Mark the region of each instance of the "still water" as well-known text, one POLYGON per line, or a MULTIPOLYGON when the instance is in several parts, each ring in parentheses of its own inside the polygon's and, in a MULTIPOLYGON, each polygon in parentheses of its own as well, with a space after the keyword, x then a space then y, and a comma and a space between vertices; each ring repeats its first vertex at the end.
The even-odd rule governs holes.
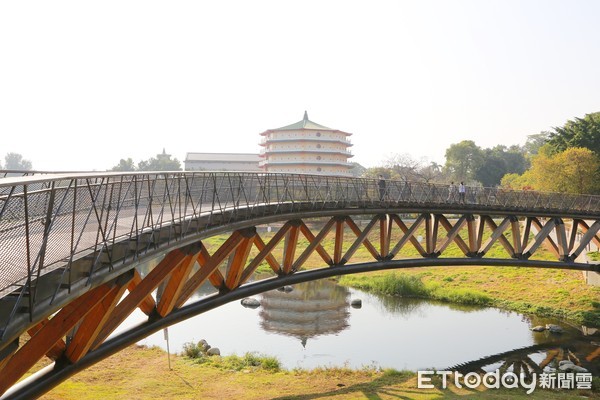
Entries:
MULTIPOLYGON (((560 321, 526 316, 493 308, 468 307, 430 301, 374 295, 340 286, 324 280, 295 285, 290 293, 271 291, 255 297, 262 304, 258 309, 245 308, 238 302, 230 303, 169 328, 170 352, 181 352, 184 343, 205 339, 211 346, 219 348, 222 355, 256 352, 276 356, 285 368, 312 368, 320 366, 346 366, 357 368, 368 366, 414 370, 435 368, 444 369, 463 363, 534 345, 560 343, 562 347, 583 353, 593 351, 595 344, 582 336, 578 330, 560 321), (531 326, 556 323, 567 331, 561 335, 530 331, 531 326), (362 300, 362 308, 352 308, 349 303, 356 298, 362 300), (583 339, 584 350, 578 343, 583 339)), ((165 333, 161 332, 147 338, 139 343, 151 346, 156 345, 166 349, 165 333)), ((535 350, 523 354, 538 363, 545 358, 548 350, 535 350)), ((130 318, 129 323, 144 320, 144 315, 140 312, 130 318)))

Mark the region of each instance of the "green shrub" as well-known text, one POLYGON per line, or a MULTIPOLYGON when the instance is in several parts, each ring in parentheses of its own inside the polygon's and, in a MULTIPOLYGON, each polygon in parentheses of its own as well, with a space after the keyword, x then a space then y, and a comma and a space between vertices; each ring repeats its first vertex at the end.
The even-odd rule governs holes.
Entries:
POLYGON ((388 295, 407 297, 425 297, 428 295, 428 291, 425 286, 425 285, 419 277, 410 275, 386 274, 383 278, 375 282, 374 289, 377 292, 388 295))
POLYGON ((246 352, 243 356, 231 355, 224 357, 213 357, 209 358, 211 365, 224 369, 238 371, 250 368, 255 368, 262 369, 273 372, 277 372, 281 370, 281 363, 276 357, 259 354, 252 352, 246 352))
POLYGON ((487 306, 492 304, 492 299, 485 293, 473 290, 460 288, 439 288, 432 291, 432 297, 438 300, 455 303, 462 304, 476 305, 487 306))
POLYGON ((186 357, 192 359, 197 359, 201 358, 205 356, 202 345, 200 343, 196 344, 192 342, 186 342, 183 346, 183 350, 182 354, 186 357))

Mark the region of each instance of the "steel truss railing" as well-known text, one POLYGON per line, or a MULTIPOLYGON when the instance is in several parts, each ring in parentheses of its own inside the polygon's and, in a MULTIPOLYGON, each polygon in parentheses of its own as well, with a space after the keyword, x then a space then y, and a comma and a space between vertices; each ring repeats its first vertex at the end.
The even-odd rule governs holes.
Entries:
POLYGON ((459 204, 458 193, 450 192, 448 186, 412 182, 388 181, 383 193, 375 180, 324 176, 244 173, 151 173, 113 174, 92 174, 35 175, 26 177, 0 179, 0 297, 29 284, 41 275, 71 264, 80 257, 105 251, 119 241, 139 242, 140 235, 152 235, 157 228, 171 226, 168 241, 176 241, 214 225, 211 215, 219 216, 221 225, 233 220, 257 217, 256 210, 261 209, 263 213, 274 214, 294 211, 296 205, 304 211, 350 206, 369 207, 376 205, 429 205, 462 209, 476 207, 489 210, 526 210, 542 216, 550 212, 592 217, 600 213, 600 196, 575 195, 473 188, 468 188, 464 206, 459 204), (203 224, 193 223, 201 216, 208 216, 203 224))

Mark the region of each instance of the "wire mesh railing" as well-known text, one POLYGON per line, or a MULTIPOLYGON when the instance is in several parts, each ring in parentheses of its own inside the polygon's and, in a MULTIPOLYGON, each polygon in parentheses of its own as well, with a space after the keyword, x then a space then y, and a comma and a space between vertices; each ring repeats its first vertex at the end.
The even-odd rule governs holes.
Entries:
POLYGON ((468 187, 464 196, 460 196, 457 190, 446 185, 401 181, 387 181, 384 187, 372 179, 307 175, 218 172, 155 172, 149 173, 91 173, 12 175, 5 174, 0 181, 0 297, 48 272, 67 266, 87 254, 102 251, 110 253, 113 244, 126 240, 135 241, 142 234, 149 234, 165 226, 178 227, 171 231, 169 240, 176 241, 214 225, 213 216, 218 215, 221 225, 236 220, 290 212, 350 207, 383 207, 420 206, 423 210, 429 205, 485 209, 515 209, 545 212, 553 210, 597 216, 600 211, 600 196, 574 195, 468 187))

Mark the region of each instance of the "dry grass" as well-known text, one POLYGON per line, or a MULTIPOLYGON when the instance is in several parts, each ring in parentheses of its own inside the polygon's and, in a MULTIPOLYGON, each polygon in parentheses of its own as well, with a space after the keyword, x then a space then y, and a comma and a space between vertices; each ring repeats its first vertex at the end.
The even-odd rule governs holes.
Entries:
POLYGON ((528 396, 522 391, 490 390, 484 391, 451 389, 417 389, 415 373, 388 370, 382 371, 377 369, 351 370, 344 368, 316 369, 312 371, 294 370, 274 373, 258 369, 238 371, 225 371, 221 369, 195 363, 180 356, 171 356, 173 370, 168 370, 166 353, 160 349, 132 346, 68 380, 43 397, 44 400, 179 399, 246 399, 250 400, 267 399, 296 399, 300 400, 319 399, 446 399, 469 398, 504 399, 508 398, 549 399, 582 398, 600 398, 597 393, 564 390, 559 392, 537 391, 528 396))

